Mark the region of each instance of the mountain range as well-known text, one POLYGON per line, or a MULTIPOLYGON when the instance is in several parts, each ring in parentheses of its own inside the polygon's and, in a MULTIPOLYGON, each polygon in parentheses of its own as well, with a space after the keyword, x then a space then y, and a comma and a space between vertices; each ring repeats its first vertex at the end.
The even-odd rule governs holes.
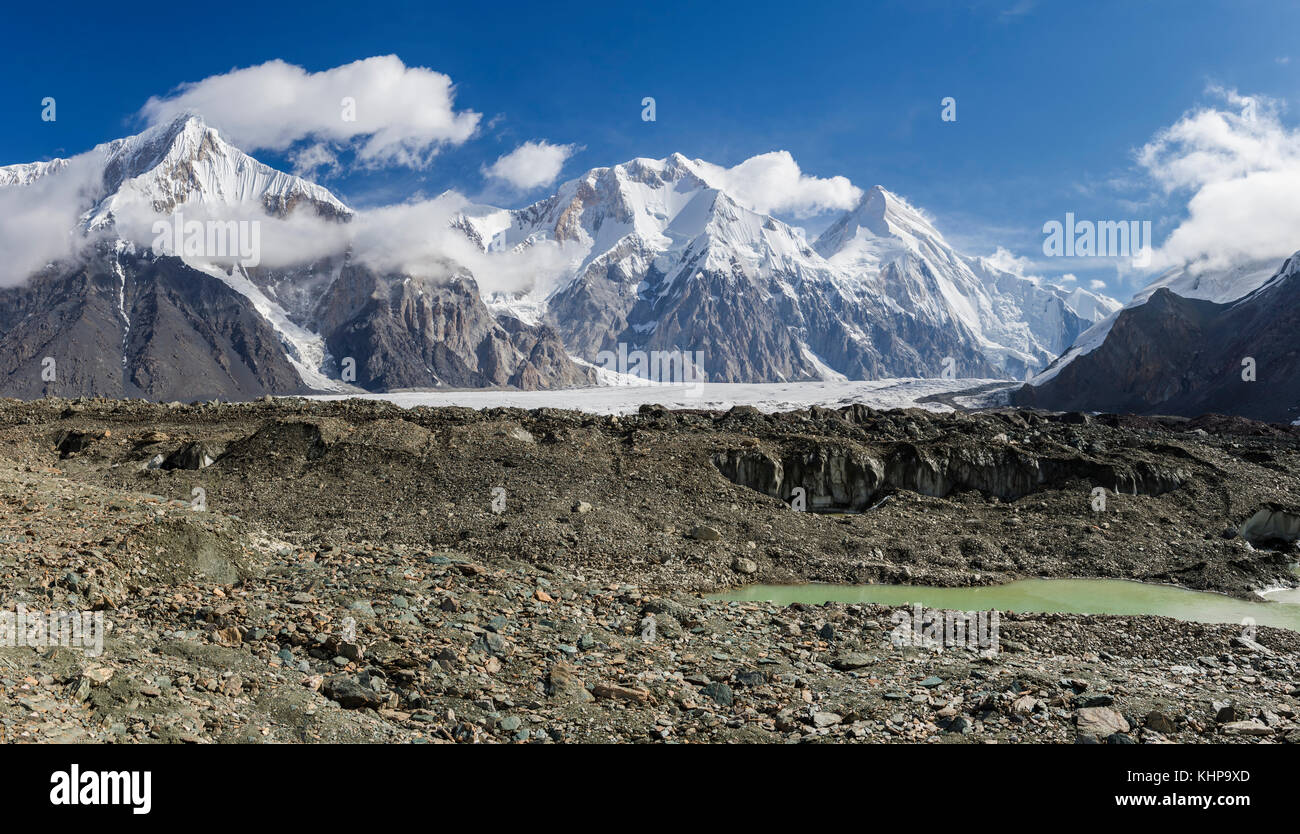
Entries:
POLYGON ((601 377, 591 363, 606 350, 689 351, 701 356, 711 381, 746 382, 941 375, 1021 378, 1047 365, 1120 308, 1112 299, 1018 275, 953 249, 919 209, 877 185, 810 243, 799 228, 748 208, 712 180, 712 165, 677 154, 593 169, 525 209, 462 205, 429 238, 451 234, 478 256, 460 258, 461 246, 425 255, 418 269, 363 257, 345 242, 363 216, 320 185, 266 166, 232 145, 192 114, 99 147, 78 158, 0 167, 0 189, 42 200, 49 184, 90 169, 71 230, 77 249, 0 292, 0 392, 10 396, 75 395, 134 396, 158 400, 245 399, 266 394, 449 387, 561 388, 595 384, 601 377), (141 224, 183 212, 187 217, 267 219, 266 236, 307 220, 319 247, 306 246, 296 260, 254 264, 200 258, 150 245, 141 224), (533 253, 559 255, 559 266, 516 288, 481 291, 476 273, 502 256, 527 258, 533 253))
POLYGON ((1120 306, 1113 300, 1081 290, 1071 292, 998 269, 986 259, 962 255, 952 248, 919 210, 878 185, 810 244, 799 230, 777 219, 751 211, 708 181, 708 166, 678 154, 663 160, 638 159, 608 168, 598 168, 560 187, 554 196, 521 210, 482 208, 465 213, 461 226, 486 251, 519 250, 545 241, 567 243, 576 254, 562 283, 554 289, 492 297, 493 306, 554 326, 571 353, 587 358, 620 342, 642 350, 703 350, 711 381, 736 382, 939 375, 948 357, 957 376, 1023 376, 1027 370, 1043 368, 1094 322, 1120 306))

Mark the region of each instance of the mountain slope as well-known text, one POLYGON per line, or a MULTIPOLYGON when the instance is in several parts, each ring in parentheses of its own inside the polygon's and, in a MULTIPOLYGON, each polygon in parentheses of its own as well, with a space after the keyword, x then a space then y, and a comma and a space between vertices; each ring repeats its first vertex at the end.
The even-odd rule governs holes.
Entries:
MULTIPOLYGON (((73 159, 0 168, 0 188, 21 189, 97 165, 95 183, 78 209, 77 232, 95 253, 46 270, 39 281, 0 291, 0 307, 10 311, 4 331, 25 362, 52 339, 67 344, 63 393, 138 391, 145 396, 177 396, 206 384, 226 396, 364 387, 374 390, 428 386, 547 388, 594 383, 597 375, 568 354, 590 361, 614 349, 697 352, 713 381, 766 381, 939 375, 950 367, 959 376, 1015 375, 1043 366, 1113 305, 1102 297, 1047 286, 954 251, 919 210, 877 186, 811 245, 797 228, 747 208, 711 181, 715 167, 679 155, 595 169, 561 186, 552 197, 518 211, 472 206, 452 223, 488 254, 552 244, 567 262, 559 274, 543 274, 533 292, 482 299, 473 273, 447 257, 420 276, 371 267, 339 245, 359 216, 326 189, 264 165, 230 145, 196 116, 185 116, 73 159), (217 263, 190 252, 174 262, 148 251, 151 221, 181 212, 189 219, 286 218, 304 212, 321 222, 320 257, 273 267, 217 263), (342 362, 354 362, 358 376, 341 381, 342 362)), ((36 392, 18 379, 30 371, 20 362, 8 369, 16 391, 36 392)))
POLYGON ((7 396, 79 395, 146 398, 154 400, 249 399, 270 391, 289 394, 307 391, 280 349, 278 337, 241 295, 205 277, 176 258, 155 258, 104 249, 72 271, 53 270, 33 278, 28 286, 0 294, 0 380, 7 396), (53 379, 44 378, 48 358, 53 359, 53 379))
POLYGON ((447 275, 440 279, 418 279, 399 274, 381 274, 362 265, 348 264, 320 300, 317 321, 332 356, 357 358, 356 381, 363 388, 378 390, 449 386, 460 388, 510 386, 526 390, 591 384, 591 372, 572 363, 551 331, 507 318, 498 319, 484 306, 473 278, 449 263, 447 275))
POLYGON ((871 274, 893 266, 884 290, 903 307, 920 310, 935 323, 959 322, 975 337, 978 349, 1002 372, 1022 376, 1026 369, 1044 367, 1099 318, 1119 306, 1111 300, 1079 289, 1071 293, 997 268, 984 259, 958 254, 920 212, 897 196, 876 185, 855 208, 840 218, 819 237, 814 247, 836 267, 849 274, 871 274))
POLYGON ((1194 416, 1209 412, 1228 413, 1269 421, 1291 422, 1300 417, 1300 351, 1294 340, 1300 326, 1300 307, 1294 302, 1300 292, 1300 253, 1261 281, 1259 269, 1247 265, 1209 279, 1166 275, 1153 290, 1108 320, 1104 336, 1082 350, 1071 352, 1047 372, 1012 395, 1015 404, 1056 409, 1154 413, 1194 416), (1229 299, 1223 302, 1179 295, 1174 289, 1229 299), (1254 380, 1245 380, 1243 360, 1253 361, 1254 380), (1251 288, 1242 298, 1231 298, 1241 288, 1251 288))

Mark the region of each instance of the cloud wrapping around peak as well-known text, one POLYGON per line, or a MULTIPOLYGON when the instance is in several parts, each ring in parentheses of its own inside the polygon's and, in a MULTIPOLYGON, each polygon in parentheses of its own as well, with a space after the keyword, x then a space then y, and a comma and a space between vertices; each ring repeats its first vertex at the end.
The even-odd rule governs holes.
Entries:
POLYGON ((235 144, 247 151, 262 149, 281 151, 307 139, 319 146, 295 162, 327 166, 331 146, 354 146, 358 162, 368 167, 391 166, 425 168, 441 145, 461 145, 475 134, 482 115, 469 110, 454 109, 455 86, 447 75, 422 67, 407 67, 397 56, 374 57, 314 73, 279 59, 182 85, 166 97, 151 97, 140 112, 152 124, 166 122, 183 113, 196 112, 235 144))
POLYGON ((514 150, 500 157, 490 166, 484 168, 484 175, 492 179, 499 180, 520 191, 528 191, 554 183, 559 176, 564 164, 577 148, 573 145, 557 145, 541 140, 525 142, 514 150))
POLYGON ((28 185, 0 187, 0 252, 5 253, 0 265, 0 287, 20 285, 48 263, 76 257, 94 244, 94 239, 81 234, 77 227, 81 216, 101 189, 104 167, 103 157, 93 151, 71 157, 62 168, 37 179, 28 185))
POLYGON ((998 246, 992 255, 984 256, 983 260, 992 267, 1011 274, 1022 277, 1027 277, 1030 270, 1034 268, 1033 262, 1027 257, 1016 255, 1004 247, 998 246))
POLYGON ((731 168, 700 161, 696 162, 704 179, 713 187, 721 189, 752 209, 762 214, 787 213, 799 218, 807 218, 833 210, 847 210, 857 206, 864 192, 844 176, 821 178, 804 174, 790 153, 781 150, 754 156, 731 168))
POLYGON ((1196 269, 1219 269, 1249 260, 1286 258, 1300 247, 1300 135, 1279 120, 1280 104, 1268 98, 1243 96, 1233 90, 1211 87, 1208 91, 1223 101, 1220 106, 1195 109, 1158 133, 1136 153, 1138 163, 1164 193, 1189 192, 1187 214, 1153 254, 1152 268, 1161 269, 1189 265, 1196 269))
MULTIPOLYGON (((239 206, 214 212, 192 203, 176 208, 187 222, 254 220, 258 222, 259 266, 271 269, 291 267, 328 258, 348 257, 381 273, 407 275, 419 278, 442 279, 465 269, 472 274, 483 294, 516 292, 550 288, 581 254, 574 242, 537 241, 536 245, 503 252, 485 252, 453 224, 470 203, 461 193, 450 191, 434 198, 357 211, 348 222, 343 223, 300 210, 285 217, 268 216, 257 207, 239 206)), ((115 233, 143 250, 150 248, 155 236, 154 223, 170 221, 172 216, 139 202, 125 207, 115 218, 115 233)), ((218 259, 198 257, 190 260, 222 262, 218 259)))

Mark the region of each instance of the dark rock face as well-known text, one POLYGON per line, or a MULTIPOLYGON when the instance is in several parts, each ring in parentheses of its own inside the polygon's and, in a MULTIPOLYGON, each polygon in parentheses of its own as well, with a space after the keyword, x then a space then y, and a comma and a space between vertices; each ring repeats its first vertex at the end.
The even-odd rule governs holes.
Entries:
POLYGON ((1013 397, 1014 404, 1054 409, 1193 416, 1211 412, 1238 415, 1258 420, 1290 422, 1300 417, 1300 351, 1294 335, 1300 331, 1300 305, 1296 301, 1300 281, 1290 260, 1278 276, 1247 297, 1226 305, 1187 299, 1162 288, 1145 304, 1121 312, 1102 345, 1068 363, 1055 377, 1038 386, 1024 385, 1013 397), (1254 360, 1255 381, 1243 379, 1246 359, 1254 360))
POLYGON ((777 456, 759 449, 732 449, 714 454, 712 461, 719 471, 732 482, 790 502, 796 488, 802 488, 810 511, 861 511, 893 490, 903 490, 940 498, 968 489, 1003 500, 1013 501, 1032 493, 1071 482, 1106 485, 1117 493, 1156 496, 1178 489, 1189 477, 1186 470, 1160 463, 1101 459, 1081 454, 1038 454, 999 443, 979 444, 942 441, 924 443, 896 442, 877 450, 843 444, 814 442, 793 445, 777 456))
POLYGON ((860 450, 846 447, 817 445, 805 451, 794 451, 778 460, 758 450, 731 450, 714 456, 714 463, 729 480, 790 501, 795 488, 804 488, 808 509, 814 511, 841 509, 855 511, 865 509, 884 484, 884 466, 878 459, 860 450))
POLYGON ((434 386, 471 387, 512 386, 527 390, 593 384, 594 373, 571 362, 554 332, 505 317, 500 322, 482 302, 475 281, 465 273, 453 272, 442 280, 421 279, 399 274, 381 274, 360 265, 347 265, 325 293, 316 309, 317 323, 331 354, 339 360, 352 356, 356 362, 357 384, 372 391, 434 386))
POLYGON ((137 397, 155 400, 248 399, 268 392, 301 393, 306 391, 274 332, 243 295, 173 258, 149 259, 100 253, 72 271, 48 270, 25 285, 0 291, 0 382, 6 395, 30 399, 47 395, 137 397))

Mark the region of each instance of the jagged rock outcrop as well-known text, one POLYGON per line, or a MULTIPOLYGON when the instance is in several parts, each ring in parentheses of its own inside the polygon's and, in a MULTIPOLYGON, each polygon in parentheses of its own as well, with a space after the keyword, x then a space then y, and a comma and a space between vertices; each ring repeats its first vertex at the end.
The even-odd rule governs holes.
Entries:
POLYGON ((1083 455, 1042 455, 1001 443, 986 444, 938 442, 916 443, 901 441, 875 451, 854 446, 819 443, 796 445, 776 454, 759 449, 731 449, 714 454, 713 463, 728 480, 789 502, 796 488, 802 488, 809 511, 861 511, 892 491, 903 490, 940 498, 968 489, 1010 502, 1050 486, 1079 481, 1129 495, 1160 495, 1179 488, 1189 478, 1186 470, 1146 461, 1109 461, 1083 455))
POLYGON ((400 274, 382 274, 359 264, 348 264, 326 291, 315 312, 315 322, 335 360, 355 359, 356 385, 375 391, 438 386, 465 387, 511 386, 527 390, 593 384, 594 372, 571 362, 555 334, 547 328, 493 315, 482 302, 475 281, 450 263, 444 278, 421 278, 400 274))

